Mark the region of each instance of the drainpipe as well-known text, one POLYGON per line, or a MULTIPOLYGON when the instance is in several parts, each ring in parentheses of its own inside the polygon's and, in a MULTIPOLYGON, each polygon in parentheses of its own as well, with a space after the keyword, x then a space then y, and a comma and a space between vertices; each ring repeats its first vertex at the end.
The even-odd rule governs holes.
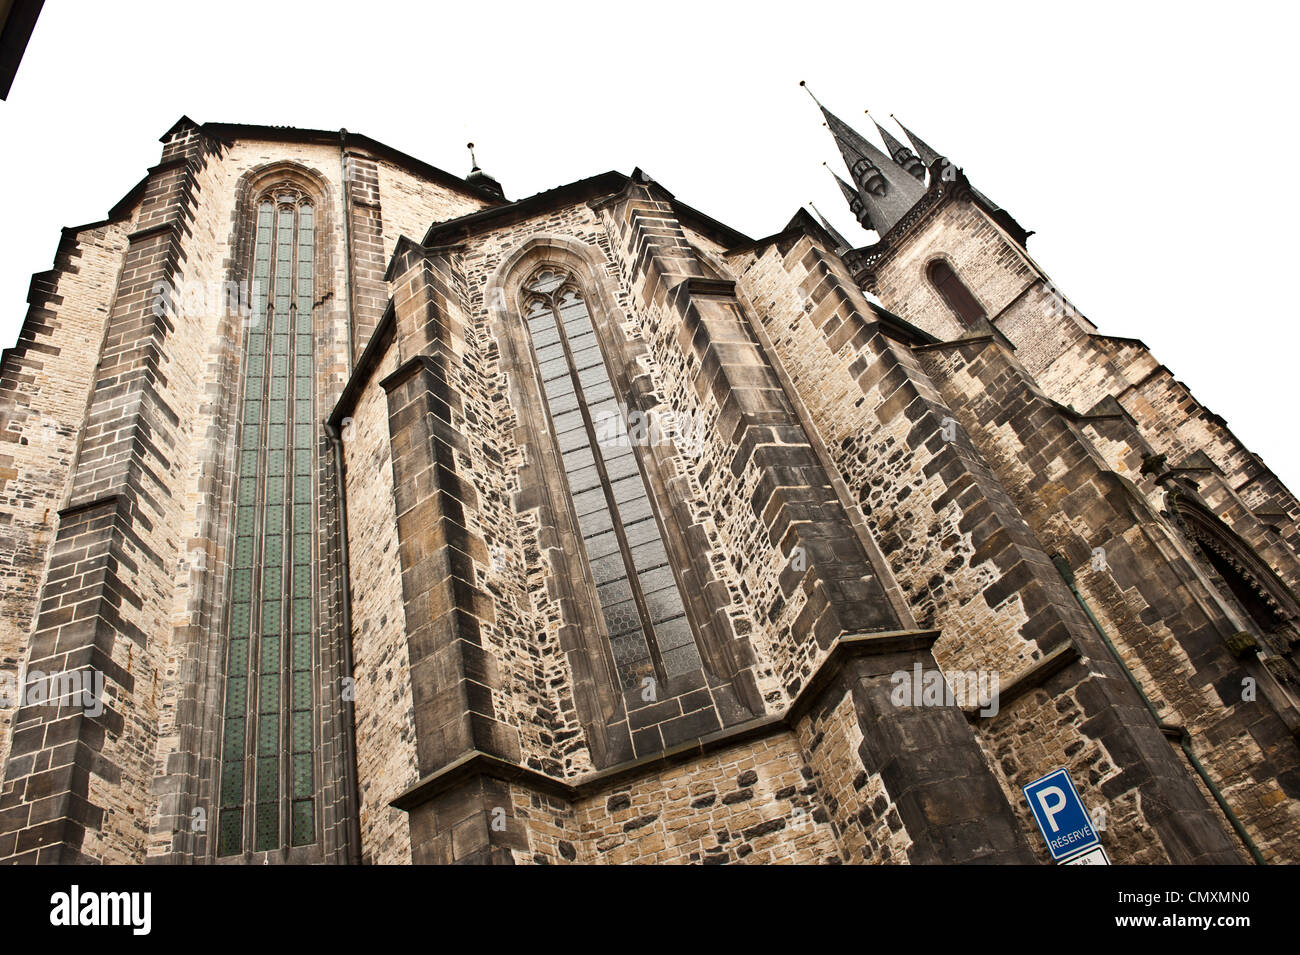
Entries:
MULTIPOLYGON (((343 452, 337 429, 327 421, 324 426, 332 449, 340 525, 340 547, 342 582, 342 616, 344 671, 345 677, 354 678, 350 596, 350 570, 343 452)), ((345 258, 343 273, 346 328, 346 357, 349 377, 354 368, 354 312, 351 273, 353 255, 351 231, 351 200, 346 152, 347 130, 340 127, 339 140, 345 258)), ((351 802, 348 863, 360 865, 361 861, 361 837, 359 820, 361 805, 357 775, 354 700, 344 700, 345 780, 346 798, 351 802)))
POLYGON ((1194 752, 1190 735, 1185 727, 1177 727, 1164 723, 1139 683, 1125 663, 1076 585, 1070 566, 1061 554, 1053 553, 1051 559, 1079 605, 1142 701, 1163 734, 1171 738, 1176 736, 1187 759, 1212 795, 1231 827, 1246 847, 1257 865, 1267 865, 1266 861, 1244 826, 1228 804, 1220 790, 1194 752))
MULTIPOLYGON (((346 677, 354 678, 350 596, 350 569, 348 543, 343 450, 337 429, 327 421, 324 426, 332 451, 340 527, 339 532, 342 579, 341 597, 343 668, 346 677)), ((355 727, 355 699, 343 699, 345 758, 345 796, 351 804, 348 823, 349 835, 348 863, 355 865, 361 864, 361 836, 359 819, 361 806, 357 773, 355 727)))

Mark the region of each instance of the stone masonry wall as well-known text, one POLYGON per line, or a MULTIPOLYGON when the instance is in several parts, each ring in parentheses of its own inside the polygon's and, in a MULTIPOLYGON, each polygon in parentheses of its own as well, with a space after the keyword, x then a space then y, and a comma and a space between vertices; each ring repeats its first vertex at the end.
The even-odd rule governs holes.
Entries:
MULTIPOLYGON (((641 348, 640 368, 648 382, 643 391, 651 397, 640 410, 650 413, 670 406, 689 418, 698 399, 692 389, 690 402, 671 404, 675 393, 666 370, 646 348, 650 323, 630 300, 627 288, 617 279, 612 246, 602 222, 588 207, 581 205, 490 233, 472 243, 464 256, 470 291, 468 302, 472 314, 486 309, 487 279, 494 274, 509 254, 538 233, 566 237, 582 244, 606 262, 604 270, 613 287, 614 300, 626 322, 611 332, 629 348, 641 348)), ((539 645, 550 672, 563 676, 573 672, 567 657, 553 658, 551 647, 577 650, 561 629, 560 603, 554 588, 533 586, 533 600, 548 638, 539 645), (548 636, 554 627, 555 643, 548 636)), ((525 550, 524 570, 533 581, 544 581, 552 572, 548 551, 559 543, 543 531, 541 521, 548 519, 529 500, 517 518, 521 544, 536 539, 543 545, 540 551, 525 550)), ((675 497, 682 500, 679 522, 691 534, 704 523, 699 502, 708 499, 694 495, 686 486, 684 474, 701 469, 661 448, 664 476, 675 497)), ((520 410, 503 403, 498 412, 506 417, 500 435, 507 439, 498 445, 511 467, 536 467, 538 462, 522 460, 512 431, 521 426, 520 410)), ((555 715, 567 721, 576 720, 575 701, 562 698, 555 715)), ((745 614, 744 604, 727 596, 728 616, 722 623, 745 614)), ((591 768, 591 764, 565 759, 567 776, 591 768)), ((504 394, 517 394, 519 385, 504 377, 497 379, 504 394)), ((502 376, 498 346, 492 345, 490 370, 502 376)), ((725 552, 709 538, 711 563, 725 552)), ((723 580, 731 579, 715 567, 714 572, 723 580)), ((484 327, 485 334, 495 334, 495 327, 484 327)), ((566 726, 557 739, 570 735, 566 726)), ((736 624, 742 633, 747 624, 736 624)))
POLYGON ((845 298, 818 290, 848 280, 829 272, 831 259, 804 237, 783 252, 775 248, 737 263, 737 271, 768 335, 806 403, 838 467, 884 551, 919 622, 943 631, 934 651, 943 666, 963 670, 996 665, 1021 669, 1041 657, 1040 647, 1020 634, 1028 619, 1013 587, 991 590, 1003 575, 993 560, 1004 537, 1000 536, 980 546, 967 513, 989 504, 977 495, 978 485, 968 477, 951 485, 943 466, 950 458, 960 460, 962 472, 981 466, 961 441, 942 441, 943 420, 952 416, 908 350, 876 329, 859 349, 849 343, 859 327, 839 315, 852 307, 845 298), (924 418, 906 410, 919 398, 931 407, 924 418))
POLYGON ((660 771, 580 800, 573 809, 583 841, 577 863, 836 864, 842 861, 836 838, 792 734, 784 733, 761 740, 723 749, 704 758, 660 771))
POLYGON ((1223 474, 1224 483, 1253 514, 1248 520, 1224 507, 1215 509, 1233 530, 1264 555, 1273 569, 1293 588, 1300 587, 1300 505, 1290 490, 1231 431, 1224 420, 1199 403, 1189 389, 1155 358, 1141 341, 1092 334, 1078 340, 1037 376, 1040 386, 1055 399, 1084 411, 1109 396, 1116 398, 1156 453, 1167 454, 1169 466, 1179 465, 1198 452, 1205 454, 1223 474), (1264 534, 1254 516, 1265 515, 1273 530, 1264 534), (1098 369, 1087 375, 1082 369, 1098 369))
POLYGON ((798 722, 800 745, 806 753, 818 794, 825 808, 821 813, 834 820, 835 831, 842 834, 839 847, 843 861, 855 863, 895 864, 904 862, 913 843, 879 772, 868 773, 863 767, 859 755, 864 739, 851 692, 845 692, 837 705, 820 713, 812 712, 798 722))
MULTIPOLYGON (((57 520, 56 513, 63 503, 105 325, 125 245, 123 226, 111 223, 63 234, 52 270, 34 276, 28 299, 30 307, 16 344, 0 358, 0 678, 6 687, 16 689, 57 520)), ((7 758, 16 708, 7 697, 0 701, 0 768, 7 758)))
MULTIPOLYGON (((0 496, 17 493, 13 512, 0 513, 0 534, 22 526, 23 545, 2 550, 25 582, 3 591, 0 657, 7 669, 25 663, 53 669, 89 664, 108 674, 107 713, 96 721, 59 715, 56 732, 30 720, 14 730, 10 712, 0 713, 6 783, 0 791, 0 856, 47 851, 41 858, 138 860, 147 855, 176 861, 205 855, 201 830, 190 831, 192 809, 215 817, 208 788, 224 692, 218 651, 224 626, 217 577, 224 575, 224 502, 232 432, 213 420, 237 404, 238 329, 219 308, 231 269, 239 269, 237 184, 246 173, 279 161, 316 171, 326 183, 324 218, 334 226, 319 237, 330 272, 318 285, 338 292, 347 286, 339 147, 241 139, 217 147, 192 126, 177 125, 135 205, 111 223, 66 238, 54 271, 37 280, 40 297, 19 348, 6 354, 2 379, 15 398, 0 405, 0 432, 15 436, 16 456, 0 444, 0 496), (93 606, 113 608, 75 624, 87 643, 77 656, 51 657, 56 625, 71 634, 72 585, 89 587, 106 560, 123 580, 101 583, 93 606), (52 421, 54 442, 30 441, 17 424, 29 399, 52 421), (82 448, 73 506, 56 525, 55 512, 65 499, 76 447, 82 448), (44 624, 32 620, 47 548, 54 556, 43 604, 44 624), (94 362, 100 362, 96 410, 85 416, 94 362), (155 314, 162 281, 172 299, 165 313, 155 314), (113 319, 108 314, 119 271, 125 268, 113 319), (107 498, 118 480, 127 482, 129 498, 107 498), (66 543, 49 547, 55 526, 63 526, 66 543), (107 322, 110 330, 103 359, 96 350, 107 322), (78 348, 66 350, 59 342, 74 331, 78 348), (51 456, 39 476, 34 451, 51 456), (15 759, 4 759, 11 740, 20 743, 15 759), (130 422, 119 436, 116 421, 130 422)), ((387 207, 399 221, 424 221, 432 210, 463 215, 483 202, 383 162, 379 176, 398 193, 387 207)), ((348 376, 347 321, 346 301, 326 294, 320 308, 318 408, 329 411, 348 376)), ((320 609, 324 629, 337 617, 336 585, 322 569, 320 609)), ((320 796, 328 814, 343 811, 339 787, 328 780, 320 796)), ((336 760, 340 741, 325 724, 321 760, 336 760)), ((327 445, 321 438, 322 483, 330 479, 327 445)), ((335 670, 334 647, 322 648, 322 666, 335 670)), ((322 511, 322 548, 331 532, 329 514, 322 511)), ((333 693, 334 678, 324 673, 320 692, 333 693)), ((332 488, 321 483, 321 506, 328 508, 332 488)), ((338 839, 327 817, 324 843, 338 839)))
POLYGON ((141 861, 152 807, 149 793, 160 714, 159 679, 166 667, 165 647, 178 549, 175 528, 181 525, 182 480, 189 462, 177 448, 194 362, 175 367, 194 331, 194 320, 173 307, 157 309, 157 284, 175 279, 183 259, 179 244, 194 220, 194 195, 201 189, 209 151, 186 129, 171 133, 162 157, 143 189, 114 299, 68 503, 61 514, 59 534, 29 654, 31 669, 104 673, 103 713, 75 706, 23 708, 17 719, 1 800, 7 808, 2 831, 18 838, 4 853, 33 860, 141 861), (13 759, 31 753, 37 762, 13 759))
MULTIPOLYGON (((372 238, 365 227, 367 214, 382 223, 379 164, 363 150, 349 148, 345 158, 338 146, 238 139, 216 167, 220 174, 199 196, 198 216, 207 216, 211 227, 197 228, 188 240, 185 291, 212 299, 223 278, 247 274, 248 264, 240 258, 251 251, 238 206, 242 180, 274 165, 307 171, 321 182, 317 267, 316 409, 323 418, 334 405, 348 377, 352 357, 347 346, 355 336, 349 325, 350 308, 360 313, 363 328, 376 322, 384 304, 366 299, 362 272, 377 280, 382 293, 383 252, 378 225, 372 238), (353 244, 349 248, 345 216, 352 209, 353 244), (350 300, 345 292, 355 285, 361 292, 350 300)), ((348 811, 348 797, 339 778, 343 742, 337 714, 339 655, 332 632, 340 618, 336 555, 332 451, 322 433, 317 448, 318 541, 317 616, 321 637, 318 691, 322 696, 319 759, 322 851, 334 852, 343 837, 339 819, 348 811)), ((201 765, 212 768, 219 722, 224 696, 224 654, 218 653, 204 680, 207 689, 192 702, 190 719, 208 727, 198 739, 187 726, 167 736, 159 757, 168 767, 168 777, 181 774, 180 766, 199 747, 206 755, 201 765)), ((206 548, 213 557, 198 576, 207 585, 209 601, 225 578, 224 539, 230 524, 210 520, 228 506, 230 484, 220 482, 205 491, 191 512, 196 521, 192 547, 206 548)), ((208 361, 208 378, 200 385, 219 407, 236 414, 243 352, 241 327, 206 337, 226 348, 221 362, 208 361)), ((207 472, 233 467, 233 430, 194 446, 207 472)), ((403 186, 404 197, 382 207, 398 216, 411 216, 406 203, 419 193, 420 177, 391 165, 381 175, 403 186)), ((219 601, 210 617, 192 613, 189 622, 217 638, 199 641, 205 647, 220 646, 224 639, 224 619, 219 601)), ((183 816, 195 805, 212 812, 207 779, 202 768, 193 792, 176 805, 183 816)), ((431 204, 452 202, 449 189, 423 182, 419 216, 431 204)), ((392 827, 405 827, 405 817, 386 803, 401 787, 393 784, 376 811, 392 827)), ((193 663, 178 668, 177 690, 192 690, 195 684, 193 663)), ((398 851, 409 853, 409 838, 392 839, 398 851)), ((203 856, 209 848, 198 842, 184 851, 203 856)), ((179 579, 177 601, 185 601, 186 581, 179 579)))
POLYGON ((1110 472, 1079 430, 1033 386, 1028 375, 1000 345, 989 342, 926 354, 926 366, 951 400, 964 427, 994 467, 1040 539, 1070 560, 1083 593, 1166 721, 1188 729, 1198 753, 1265 854, 1275 861, 1294 861, 1293 833, 1300 827, 1300 803, 1288 798, 1276 778, 1294 776, 1300 764, 1300 747, 1266 700, 1243 701, 1241 689, 1246 672, 1224 644, 1240 628, 1198 579, 1180 539, 1150 507, 1137 488, 1110 472), (1105 567, 1094 562, 1095 547, 1103 550, 1105 567))
POLYGON ((322 838, 311 861, 343 861, 350 796, 342 785, 343 710, 336 706, 342 585, 350 589, 363 862, 840 863, 1029 858, 1021 783, 1067 764, 1088 803, 1108 809, 1107 846, 1116 862, 1235 861, 1241 854, 1115 666, 1047 556, 1060 549, 1146 692, 1183 727, 1271 861, 1294 861, 1296 743, 1266 701, 1247 706, 1232 694, 1257 663, 1227 655, 1222 641, 1238 618, 1178 531, 1153 512, 1157 480, 1139 471, 1147 447, 1180 458, 1208 454, 1198 485, 1206 503, 1291 585, 1300 584, 1300 508, 1287 490, 1138 343, 1095 335, 1080 316, 1063 316, 1036 265, 970 200, 947 201, 874 273, 871 289, 905 319, 953 343, 915 348, 868 304, 839 259, 799 229, 734 254, 682 227, 666 194, 651 182, 492 228, 445 229, 446 245, 419 246, 410 237, 491 204, 349 144, 210 139, 182 122, 167 135, 162 160, 121 219, 65 234, 53 270, 36 278, 20 343, 0 360, 0 669, 94 669, 108 677, 102 717, 55 707, 0 711, 0 860, 56 862, 207 861, 213 853, 189 814, 213 807, 224 684, 224 580, 235 430, 220 419, 238 406, 241 329, 206 304, 241 266, 241 183, 275 162, 300 165, 323 189, 316 411, 330 415, 375 329, 386 334, 342 421, 351 579, 340 582, 331 447, 317 443, 319 693, 330 695, 318 730, 322 838), (506 354, 494 283, 539 235, 582 246, 613 327, 600 329, 630 406, 693 424, 693 435, 643 457, 680 564, 705 666, 653 706, 601 685, 556 570, 569 540, 557 534, 519 394, 525 370, 506 354), (991 719, 953 708, 889 710, 889 671, 916 660, 953 672, 994 669, 1016 691, 991 719), (923 277, 936 254, 947 258, 1025 359, 959 325, 923 277), (630 766, 701 738, 715 738, 705 753, 630 766), (1089 574, 1085 558, 1103 540, 1115 572, 1089 574), (181 292, 165 310, 157 307, 160 280, 181 292), (1086 419, 1046 399, 1103 412, 1086 419))
POLYGON ((382 235, 382 266, 386 266, 395 251, 398 240, 403 236, 419 238, 431 224, 457 218, 478 211, 487 205, 485 200, 444 188, 432 188, 427 180, 386 160, 379 159, 374 162, 377 174, 378 193, 382 200, 384 212, 382 235))
MULTIPOLYGON (((728 594, 726 619, 751 621, 740 633, 758 665, 775 668, 767 712, 777 713, 804 687, 836 638, 898 628, 884 590, 866 594, 873 572, 824 471, 803 497, 773 491, 803 484, 819 465, 792 407, 756 392, 781 388, 725 284, 694 263, 667 206, 633 189, 599 206, 600 217, 581 205, 465 238, 448 229, 449 245, 399 243, 389 272, 399 370, 386 378, 407 617, 417 614, 407 641, 440 662, 412 665, 420 783, 398 801, 410 810, 414 861, 614 861, 626 857, 686 860, 781 856, 777 810, 741 813, 762 773, 742 766, 731 783, 727 762, 699 758, 690 779, 717 792, 712 830, 701 827, 712 800, 676 784, 686 769, 630 775, 628 797, 588 798, 592 766, 569 757, 595 731, 555 734, 554 713, 574 717, 564 639, 555 593, 545 579, 546 562, 528 543, 548 544, 544 514, 514 480, 537 463, 520 457, 521 407, 491 409, 491 401, 520 392, 505 375, 530 373, 499 363, 502 316, 493 316, 486 281, 529 241, 584 244, 568 268, 587 278, 586 263, 604 255, 616 305, 615 353, 639 339, 638 364, 649 381, 639 392, 685 416, 697 410, 706 422, 701 457, 679 464, 668 457, 665 475, 684 523, 708 526, 700 541, 715 539, 726 562, 713 565, 728 594), (770 607, 746 581, 754 549, 773 572, 770 607), (794 543, 804 544, 815 571, 804 578, 788 565, 794 543), (730 825, 720 838, 717 825, 736 813, 741 842, 730 825), (559 694, 538 681, 547 672, 558 675, 559 694), (732 536, 727 522, 747 519, 749 529, 732 536), (577 785, 576 803, 554 790, 577 785), (423 509, 430 514, 418 527, 407 519, 423 509), (548 653, 546 670, 528 663, 548 653), (461 475, 476 475, 472 495, 461 475), (668 294, 677 272, 687 280, 668 294)), ((916 754, 872 752, 895 792, 866 770, 862 725, 887 674, 862 669, 851 724, 833 720, 799 736, 801 746, 852 753, 846 766, 825 766, 825 783, 810 765, 789 762, 775 791, 809 798, 806 805, 787 807, 790 820, 812 814, 811 832, 836 832, 814 798, 824 787, 845 787, 843 826, 861 828, 879 810, 866 859, 924 843, 919 858, 937 858, 967 839, 938 850, 934 834, 970 825, 935 798, 916 754)), ((975 853, 1027 853, 961 715, 950 709, 916 714, 915 739, 947 739, 944 761, 963 753, 962 784, 980 792, 965 811, 1009 820, 1005 833, 975 853)), ((916 658, 900 644, 882 666, 916 658)), ((836 845, 823 842, 816 854, 844 860, 836 845)), ((688 741, 719 727, 695 728, 688 741)), ((435 227, 425 243, 443 239, 435 227)))
POLYGON ((1094 327, 1051 282, 1031 258, 972 201, 959 199, 945 203, 922 223, 875 269, 868 285, 891 311, 944 340, 968 333, 951 314, 925 275, 926 264, 938 256, 946 259, 983 306, 989 318, 1016 348, 1017 358, 1050 398, 1084 412, 1108 397, 1117 398, 1157 453, 1168 454, 1172 466, 1199 452, 1207 454, 1251 511, 1266 514, 1270 531, 1264 531, 1254 519, 1241 520, 1226 507, 1218 513, 1293 589, 1300 585, 1300 504, 1290 490, 1238 440, 1223 420, 1198 402, 1189 390, 1137 340, 1097 334, 1094 327))
MULTIPOLYGON (((888 556, 918 618, 944 631, 935 653, 945 670, 992 669, 1006 689, 1063 643, 1097 641, 1016 507, 965 432, 977 424, 958 419, 908 348, 880 333, 866 334, 872 312, 835 259, 806 238, 792 237, 736 257, 738 273, 774 344, 888 556), (945 530, 942 514, 955 508, 945 530)), ((1116 747, 1128 747, 1128 728, 1099 726, 1095 721, 1078 725, 1071 738, 1049 752, 1046 741, 1023 737, 1019 753, 994 753, 1008 800, 1020 810, 1019 785, 1059 765, 1076 763, 1085 799, 1092 804, 1113 801, 1120 789, 1101 790, 1104 775, 1117 776, 1116 747)), ((1122 854, 1142 852, 1150 819, 1110 805, 1111 843, 1122 854)), ((1097 689, 1107 685, 1122 693, 1122 684, 1087 685, 1087 673, 1074 672, 1058 681, 1057 694, 1077 695, 1078 702, 1049 701, 1097 714, 1097 689)), ((1168 747, 1151 726, 1143 731, 1157 752, 1168 747)), ((1041 699, 1037 716, 1046 725, 1057 720, 1041 699)))
POLYGON ((760 672, 759 683, 768 705, 795 697, 832 642, 839 634, 899 629, 900 622, 871 555, 857 534, 758 339, 730 281, 713 286, 667 204, 651 189, 629 193, 610 209, 609 228, 618 239, 622 269, 642 309, 652 315, 662 309, 667 329, 677 331, 684 374, 697 396, 699 410, 706 416, 715 405, 718 417, 708 432, 717 434, 719 458, 704 461, 698 472, 721 484, 701 489, 731 541, 747 540, 752 556, 731 545, 727 554, 749 566, 733 568, 733 577, 747 578, 745 592, 757 599, 763 624, 749 638, 762 665, 774 667, 775 681, 760 672), (758 517, 758 526, 727 528, 725 522, 751 522, 758 517))
MULTIPOLYGON (((152 764, 162 770, 150 781, 150 801, 145 855, 154 856, 170 851, 178 831, 193 830, 192 807, 177 798, 194 766, 186 757, 197 740, 190 734, 184 701, 194 692, 197 673, 194 663, 207 647, 202 632, 205 587, 214 568, 206 558, 216 554, 205 542, 215 504, 208 478, 213 460, 221 454, 225 429, 217 424, 222 406, 220 381, 233 324, 218 298, 225 274, 229 212, 214 201, 230 188, 229 170, 217 155, 194 175, 192 216, 184 240, 186 250, 179 266, 165 286, 160 284, 151 289, 156 299, 168 298, 176 326, 167 348, 166 380, 177 422, 165 451, 173 463, 171 513, 157 531, 168 538, 169 564, 163 568, 169 579, 159 582, 159 600, 166 603, 167 616, 151 639, 150 651, 160 663, 152 690, 159 703, 152 764)), ((215 806, 204 804, 200 807, 215 825, 215 806)))
POLYGON ((389 802, 418 779, 414 742, 414 722, 405 615, 402 603, 392 466, 386 400, 378 380, 396 369, 395 353, 388 354, 343 426, 351 581, 358 775, 361 798, 361 830, 365 861, 382 864, 410 862, 410 838, 407 814, 390 806, 389 802))
POLYGON ((916 227, 900 247, 876 268, 866 289, 876 294, 889 310, 940 339, 954 339, 968 332, 930 283, 925 271, 935 258, 945 259, 978 301, 991 321, 1038 280, 1040 272, 1028 257, 972 200, 958 198, 945 202, 916 227))

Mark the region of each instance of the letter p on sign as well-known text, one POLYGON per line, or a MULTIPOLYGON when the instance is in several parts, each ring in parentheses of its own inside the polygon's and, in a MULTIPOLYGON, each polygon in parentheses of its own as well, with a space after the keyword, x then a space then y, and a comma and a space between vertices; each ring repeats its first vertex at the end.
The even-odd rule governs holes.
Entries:
POLYGON ((1053 832, 1058 832, 1060 828, 1055 819, 1056 815, 1064 809, 1067 803, 1064 791, 1057 786, 1048 786, 1036 792, 1035 797, 1038 801, 1042 813, 1053 832))

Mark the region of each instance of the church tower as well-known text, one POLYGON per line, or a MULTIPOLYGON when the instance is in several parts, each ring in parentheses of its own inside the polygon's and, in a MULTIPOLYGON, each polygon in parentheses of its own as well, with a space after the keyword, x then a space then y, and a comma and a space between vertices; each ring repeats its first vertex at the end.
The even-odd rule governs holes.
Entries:
MULTIPOLYGON (((1203 783, 1228 807, 1212 764, 1221 754, 1209 740, 1234 737, 1245 750, 1275 752, 1277 744, 1251 734, 1247 712, 1262 704, 1287 730, 1282 748, 1290 753, 1300 721, 1300 622, 1297 499, 1276 476, 1137 339, 1104 334, 1074 307, 1027 250, 1028 230, 973 185, 963 169, 898 121, 900 136, 873 121, 884 151, 817 103, 854 185, 839 181, 852 214, 878 238, 840 256, 855 283, 912 328, 918 365, 951 411, 952 436, 966 435, 1006 489, 1015 488, 1016 506, 1103 642, 1113 645, 1145 705, 1203 783), (1207 709, 1191 687, 1216 685, 1225 710, 1207 709), (1159 642, 1178 647, 1179 662, 1166 659, 1159 642)), ((1270 798, 1294 800, 1300 791, 1285 772, 1270 798)), ((1224 816, 1241 835, 1249 828, 1230 808, 1224 816)))

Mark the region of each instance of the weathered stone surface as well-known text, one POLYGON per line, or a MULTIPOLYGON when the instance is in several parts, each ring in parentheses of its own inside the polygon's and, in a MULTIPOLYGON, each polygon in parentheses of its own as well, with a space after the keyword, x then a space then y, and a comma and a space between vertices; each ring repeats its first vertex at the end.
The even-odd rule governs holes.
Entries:
POLYGON ((604 174, 513 203, 362 136, 181 122, 165 136, 162 161, 104 222, 66 231, 52 270, 35 277, 20 341, 0 365, 0 679, 22 670, 103 674, 103 711, 0 698, 0 862, 330 862, 476 864, 1048 862, 1019 787, 1061 765, 1068 768, 1117 863, 1300 862, 1299 505, 1283 484, 1138 341, 1099 335, 1029 258, 1013 222, 958 177, 937 179, 874 247, 848 251, 803 213, 778 234, 755 242, 685 207, 644 175, 604 174), (312 779, 282 779, 313 797, 312 842, 220 856, 213 838, 222 784, 240 412, 250 322, 210 300, 252 274, 254 204, 289 182, 316 204, 311 418, 303 476, 313 490, 312 779), (531 282, 545 272, 580 298, 591 330, 580 357, 526 324, 531 282), (942 675, 952 689, 996 678, 995 699, 898 697, 912 673, 942 675), (615 406, 632 451, 569 467, 600 436, 592 407, 615 406), (941 258, 985 316, 962 315, 929 279, 941 258), (1249 835, 1236 837, 1179 742, 1184 739, 1249 835), (638 518, 664 556, 633 539, 631 474, 649 495, 638 518), (631 620, 653 639, 648 663, 612 628, 631 620), (556 376, 584 389, 566 410, 556 376))

